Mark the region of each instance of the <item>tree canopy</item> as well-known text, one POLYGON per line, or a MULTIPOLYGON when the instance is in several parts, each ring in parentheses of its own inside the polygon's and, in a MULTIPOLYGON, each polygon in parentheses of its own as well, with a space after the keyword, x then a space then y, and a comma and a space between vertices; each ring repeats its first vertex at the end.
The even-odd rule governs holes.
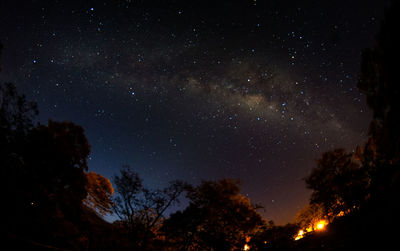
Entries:
POLYGON ((84 204, 89 207, 98 212, 99 214, 104 215, 112 213, 112 205, 113 207, 112 197, 114 190, 110 181, 110 180, 94 172, 86 173, 86 178, 87 182, 86 186, 87 196, 84 201, 84 204))
POLYGON ((308 188, 313 190, 311 197, 311 203, 319 203, 324 207, 325 213, 333 216, 352 209, 358 207, 367 195, 369 180, 367 173, 357 161, 353 158, 353 154, 346 153, 344 149, 337 149, 323 154, 317 162, 317 167, 313 169, 311 173, 305 180, 308 188))
POLYGON ((148 249, 148 242, 152 239, 156 238, 158 230, 161 225, 166 210, 178 200, 180 195, 184 190, 186 184, 180 181, 174 181, 167 187, 161 190, 159 189, 152 190, 144 187, 138 174, 132 170, 129 166, 124 166, 120 171, 120 175, 114 176, 114 181, 117 193, 114 199, 114 203, 113 207, 114 211, 129 230, 131 234, 131 238, 135 238, 139 248, 143 250, 148 249))
POLYGON ((254 234, 263 224, 262 218, 251 204, 249 199, 240 194, 239 181, 230 179, 223 179, 218 181, 204 181, 198 186, 188 188, 187 197, 189 200, 189 205, 185 210, 174 213, 166 221, 163 230, 166 235, 167 240, 170 240, 172 245, 179 250, 202 250, 206 249, 217 250, 226 250, 239 249, 243 248, 246 238, 254 234))

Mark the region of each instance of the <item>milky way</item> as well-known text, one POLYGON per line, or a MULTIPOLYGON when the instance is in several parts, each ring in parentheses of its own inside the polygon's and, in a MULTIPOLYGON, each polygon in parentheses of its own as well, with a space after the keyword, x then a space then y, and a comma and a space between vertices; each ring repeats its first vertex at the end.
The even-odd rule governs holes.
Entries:
POLYGON ((88 168, 111 178, 123 164, 131 165, 150 186, 159 187, 174 179, 183 179, 196 185, 201 179, 217 179, 222 177, 241 178, 244 193, 254 202, 265 205, 264 216, 279 223, 291 221, 298 210, 306 204, 309 194, 303 180, 315 165, 315 160, 325 151, 340 147, 350 151, 365 141, 371 113, 366 107, 365 100, 356 87, 361 50, 372 45, 388 1, 289 1, 253 1, 209 3, 202 1, 151 1, 69 2, 59 3, 34 1, 20 5, 11 0, 0 3, 0 39, 4 45, 1 80, 14 82, 20 91, 39 104, 41 123, 46 123, 47 119, 69 120, 83 126, 92 148, 88 168))

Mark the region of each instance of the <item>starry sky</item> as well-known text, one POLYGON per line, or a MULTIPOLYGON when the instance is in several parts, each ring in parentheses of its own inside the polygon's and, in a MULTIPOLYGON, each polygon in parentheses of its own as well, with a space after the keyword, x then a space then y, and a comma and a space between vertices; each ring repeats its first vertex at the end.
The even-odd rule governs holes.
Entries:
POLYGON ((181 179, 196 185, 203 179, 214 180, 224 177, 241 179, 243 193, 254 203, 261 203, 264 207, 263 216, 280 224, 292 221, 297 211, 307 204, 310 193, 305 187, 304 179, 310 172, 321 153, 341 146, 349 151, 366 141, 368 124, 371 116, 363 97, 356 88, 361 50, 372 45, 389 0, 334 0, 330 1, 302 0, 183 1, 179 0, 49 1, 5 1, 0 2, 0 40, 4 46, 1 61, 2 69, 0 80, 15 83, 19 91, 38 104, 40 112, 38 121, 45 124, 48 119, 73 121, 84 128, 90 144, 89 169, 110 178, 124 165, 129 165, 140 174, 146 185, 155 188, 166 186, 170 180, 181 179))

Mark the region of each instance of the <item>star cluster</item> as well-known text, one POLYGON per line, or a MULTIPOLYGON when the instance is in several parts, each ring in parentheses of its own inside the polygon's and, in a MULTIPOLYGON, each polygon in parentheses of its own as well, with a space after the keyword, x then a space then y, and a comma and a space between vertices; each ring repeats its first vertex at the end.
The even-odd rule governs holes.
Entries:
POLYGON ((0 5, 0 39, 4 45, 1 80, 15 82, 20 91, 39 104, 41 122, 45 123, 48 118, 72 121, 83 126, 92 148, 89 160, 89 168, 111 178, 123 164, 129 164, 152 186, 161 186, 170 180, 180 178, 196 184, 202 179, 217 179, 222 177, 241 178, 243 185, 243 192, 255 202, 265 205, 265 216, 279 223, 290 222, 298 209, 307 203, 308 193, 302 180, 315 165, 315 161, 322 152, 342 146, 350 151, 366 140, 368 120, 372 117, 366 107, 365 100, 356 87, 361 50, 372 45, 387 1, 243 1, 239 2, 172 1, 111 1, 107 2, 75 1, 46 2, 34 1, 20 5, 12 1, 3 1, 0 5))

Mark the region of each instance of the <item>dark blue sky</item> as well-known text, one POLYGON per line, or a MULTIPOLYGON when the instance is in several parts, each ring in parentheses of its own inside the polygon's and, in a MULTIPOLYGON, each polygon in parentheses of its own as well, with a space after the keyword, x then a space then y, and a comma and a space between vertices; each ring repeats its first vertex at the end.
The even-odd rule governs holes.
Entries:
POLYGON ((356 87, 361 49, 372 46, 388 1, 242 1, 235 3, 228 1, 170 1, 1 1, 0 6, 0 39, 4 45, 0 80, 14 82, 20 91, 38 103, 40 112, 39 120, 44 124, 50 118, 54 120, 68 120, 83 126, 92 148, 88 168, 110 178, 125 164, 132 166, 150 187, 163 187, 172 179, 182 179, 194 184, 203 179, 215 180, 222 177, 241 178, 244 194, 250 197, 251 201, 265 205, 264 216, 278 223, 285 223, 292 220, 296 212, 306 204, 310 192, 306 190, 303 179, 315 165, 315 160, 325 151, 340 147, 350 151, 365 141, 371 113, 366 107, 365 100, 356 87))

